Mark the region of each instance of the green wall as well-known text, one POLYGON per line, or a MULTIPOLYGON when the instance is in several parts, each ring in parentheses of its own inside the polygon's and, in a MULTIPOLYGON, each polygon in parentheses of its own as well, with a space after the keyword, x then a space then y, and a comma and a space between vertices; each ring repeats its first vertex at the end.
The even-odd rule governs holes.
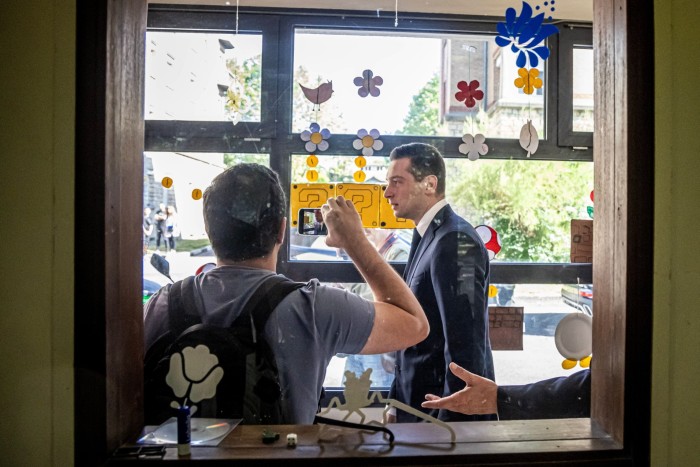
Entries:
POLYGON ((75 66, 75 2, 71 0, 42 0, 30 2, 3 0, 0 15, 2 42, 0 49, 0 155, 0 290, 0 400, 4 404, 0 424, 0 465, 73 465, 73 226, 75 66))
MULTIPOLYGON (((2 465, 64 466, 73 464, 73 383, 72 374, 73 314, 73 170, 75 18, 74 0, 39 0, 29 3, 18 0, 3 0, 0 24, 3 37, 0 49, 0 155, 0 331, 0 375, 0 399, 5 405, 0 426, 2 465)), ((700 23, 700 8, 691 0, 655 1, 656 92, 654 98, 656 118, 656 176, 654 208, 656 220, 654 305, 652 465, 695 465, 700 457, 699 431, 700 401, 697 395, 700 382, 700 255, 696 242, 700 213, 700 125, 696 116, 700 98, 700 46, 695 35, 700 23)))
POLYGON ((655 237, 654 320, 652 406, 652 465, 690 466, 700 464, 700 400, 698 396, 700 385, 700 252, 697 240, 700 229, 700 121, 698 116, 700 104, 700 45, 697 34, 700 23, 700 9, 694 0, 656 0, 655 5, 655 118, 656 124, 655 237))

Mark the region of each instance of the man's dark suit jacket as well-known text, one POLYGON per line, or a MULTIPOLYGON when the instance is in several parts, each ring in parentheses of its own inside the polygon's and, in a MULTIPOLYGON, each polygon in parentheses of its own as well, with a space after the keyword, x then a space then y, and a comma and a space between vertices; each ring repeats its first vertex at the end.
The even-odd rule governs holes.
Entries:
MULTIPOLYGON (((448 411, 424 409, 420 405, 427 393, 446 396, 464 388, 465 383, 451 373, 447 366, 451 360, 472 372, 494 380, 494 370, 489 335, 487 296, 489 281, 489 262, 487 250, 474 228, 452 210, 450 206, 446 206, 437 213, 406 267, 404 278, 426 313, 430 326, 429 336, 422 342, 397 353, 395 377, 388 396, 445 421, 489 419, 496 418, 491 416, 470 416, 448 411)), ((398 409, 396 421, 403 422, 421 421, 416 417, 398 409)))
POLYGON ((498 414, 500 420, 525 419, 568 418, 590 417, 590 395, 591 385, 589 368, 565 377, 559 377, 541 381, 531 384, 515 386, 499 386, 497 393, 498 414))

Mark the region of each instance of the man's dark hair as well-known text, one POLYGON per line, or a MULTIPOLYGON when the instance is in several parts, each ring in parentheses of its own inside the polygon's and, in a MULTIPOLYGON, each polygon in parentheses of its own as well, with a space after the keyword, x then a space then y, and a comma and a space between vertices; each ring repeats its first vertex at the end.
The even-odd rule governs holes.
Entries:
POLYGON ((286 203, 285 196, 276 173, 262 165, 250 163, 242 163, 229 168, 215 178, 205 191, 203 197, 203 209, 205 228, 213 249, 218 258, 233 261, 239 261, 262 257, 270 253, 279 235, 282 220, 285 215, 286 203))
POLYGON ((434 146, 423 143, 409 143, 394 148, 389 155, 391 161, 406 158, 411 158, 411 164, 410 172, 417 181, 422 181, 427 175, 435 175, 437 179, 436 193, 443 196, 445 192, 445 178, 446 174, 445 165, 443 157, 438 150, 434 146))

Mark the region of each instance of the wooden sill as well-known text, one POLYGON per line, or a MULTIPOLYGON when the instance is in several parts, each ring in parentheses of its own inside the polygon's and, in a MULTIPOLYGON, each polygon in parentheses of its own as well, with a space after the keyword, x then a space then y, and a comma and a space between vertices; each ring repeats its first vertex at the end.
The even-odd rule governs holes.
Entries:
MULTIPOLYGON (((192 447, 191 462, 216 460, 225 461, 233 460, 264 464, 303 461, 303 465, 325 464, 334 459, 348 463, 361 465, 395 463, 399 458, 417 464, 431 465, 435 463, 448 464, 465 461, 464 456, 481 463, 496 461, 500 464, 509 459, 522 465, 532 454, 547 453, 549 461, 581 459, 614 459, 619 457, 622 447, 589 419, 568 419, 488 422, 460 422, 451 424, 456 433, 457 442, 451 445, 449 433, 438 426, 425 423, 393 424, 387 426, 394 432, 396 439, 392 447, 381 433, 363 432, 353 429, 324 425, 278 425, 270 428, 280 434, 280 439, 272 444, 263 444, 261 440, 262 426, 240 425, 216 447, 192 447), (287 448, 285 436, 289 433, 297 433, 298 441, 296 448, 287 448)), ((184 460, 177 457, 177 449, 167 447, 164 461, 184 460)), ((121 462, 111 459, 110 465, 121 462)))

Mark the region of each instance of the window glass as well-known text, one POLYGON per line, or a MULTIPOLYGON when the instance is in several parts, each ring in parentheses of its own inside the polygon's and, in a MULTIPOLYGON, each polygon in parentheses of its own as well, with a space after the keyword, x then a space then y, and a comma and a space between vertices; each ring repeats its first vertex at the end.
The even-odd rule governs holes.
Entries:
POLYGON ((594 125, 593 112, 593 104, 594 106, 593 93, 594 74, 593 65, 593 50, 589 48, 573 48, 573 131, 580 132, 593 132, 594 125))
POLYGON ((154 252, 166 258, 170 264, 170 277, 174 280, 179 280, 196 273, 199 268, 215 261, 204 227, 201 195, 215 177, 228 167, 240 162, 255 162, 269 167, 269 156, 264 154, 195 153, 148 152, 144 154, 144 217, 143 221, 144 231, 143 269, 144 289, 144 301, 162 286, 169 282, 168 278, 154 268, 149 261, 154 252))
MULTIPOLYGON (((581 309, 570 305, 568 286, 557 284, 493 284, 498 290, 498 295, 489 301, 490 306, 507 306, 522 307, 523 315, 523 350, 493 350, 496 381, 499 385, 510 385, 525 384, 558 376, 567 376, 582 368, 577 360, 576 366, 568 370, 563 368, 562 364, 565 359, 555 345, 555 336, 559 322, 571 313, 582 313, 581 309)), ((492 327, 491 333, 494 342, 495 331, 492 327)))
POLYGON ((543 87, 528 95, 514 85, 518 72, 514 53, 509 48, 501 49, 491 37, 483 36, 373 33, 365 31, 361 34, 306 29, 295 31, 293 109, 292 131, 299 132, 306 130, 315 121, 337 134, 355 134, 361 129, 377 129, 382 135, 461 136, 466 132, 478 132, 493 138, 518 138, 523 122, 530 118, 544 137, 543 110, 543 87), (484 93, 468 105, 460 87, 477 80, 479 85, 470 90, 484 93), (371 93, 363 98, 359 93, 363 88, 371 93), (372 75, 363 76, 364 70, 370 70, 372 75), (374 80, 381 76, 381 84, 374 80), (322 101, 317 106, 312 100, 322 101))
POLYGON ((207 33, 192 33, 149 31, 146 38, 147 52, 146 58, 145 109, 145 118, 159 120, 221 121, 235 118, 242 121, 261 121, 261 77, 262 35, 207 33))
MULTIPOLYGON (((447 158, 446 198, 454 210, 475 226, 486 224, 498 232, 502 248, 493 262, 526 262, 549 263, 570 262, 570 229, 572 219, 589 219, 587 208, 591 206, 590 195, 593 188, 593 163, 587 162, 516 160, 495 160, 481 159, 473 162, 463 158, 447 158)), ((293 227, 291 233, 292 259, 330 261, 349 260, 343 252, 325 246, 323 237, 299 235, 293 227)), ((354 156, 323 156, 318 156, 318 182, 351 183, 353 172, 359 170, 354 163, 354 156)), ((388 157, 367 157, 366 176, 365 183, 385 183, 388 157)), ((295 155, 292 159, 293 182, 306 183, 305 174, 309 168, 306 164, 307 155, 295 155)))
MULTIPOLYGON (((567 376, 581 368, 579 361, 573 369, 565 369, 561 366, 565 358, 559 352, 555 343, 556 330, 561 319, 570 314, 584 312, 590 316, 592 312, 592 287, 588 284, 578 286, 581 291, 580 300, 575 297, 577 285, 541 284, 493 284, 498 291, 497 295, 489 299, 489 307, 522 307, 522 350, 493 350, 496 381, 499 385, 525 384, 558 376, 567 376)), ((358 375, 372 367, 372 388, 388 388, 393 380, 394 353, 378 355, 336 355, 329 364, 323 386, 330 388, 335 388, 344 386, 345 371, 352 371, 358 375)), ((353 290, 360 288, 365 284, 342 284, 353 290)), ((492 343, 496 332, 492 329, 492 343)))

